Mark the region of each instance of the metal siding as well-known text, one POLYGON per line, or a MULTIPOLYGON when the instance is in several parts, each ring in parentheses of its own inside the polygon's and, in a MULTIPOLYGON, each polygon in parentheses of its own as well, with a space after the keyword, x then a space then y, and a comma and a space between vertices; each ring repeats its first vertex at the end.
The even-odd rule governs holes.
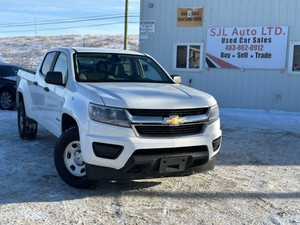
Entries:
POLYGON ((206 69, 203 55, 203 72, 180 72, 184 84, 189 86, 189 80, 192 79, 191 86, 211 94, 216 98, 221 107, 254 108, 300 111, 300 76, 294 75, 288 75, 289 46, 290 40, 300 41, 300 25, 296 22, 300 20, 300 3, 296 0, 215 0, 211 1, 199 0, 141 0, 141 20, 156 20, 156 31, 155 35, 149 35, 149 40, 140 43, 140 51, 148 53, 157 59, 166 69, 171 74, 179 74, 173 68, 174 42, 204 42, 203 50, 206 51, 206 42, 207 28, 216 27, 270 26, 283 25, 289 26, 289 32, 287 48, 286 67, 283 72, 278 70, 248 69, 244 71, 237 69, 206 69), (203 23, 203 27, 177 27, 177 7, 204 7, 203 23), (154 8, 148 8, 148 2, 154 3, 154 8))

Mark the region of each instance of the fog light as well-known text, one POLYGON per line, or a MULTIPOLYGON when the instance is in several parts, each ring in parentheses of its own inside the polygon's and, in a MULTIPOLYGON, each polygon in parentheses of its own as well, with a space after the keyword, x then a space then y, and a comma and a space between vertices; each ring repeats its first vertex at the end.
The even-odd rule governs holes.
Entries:
POLYGON ((214 140, 213 140, 212 144, 213 148, 213 151, 217 151, 219 148, 221 144, 222 137, 220 135, 220 137, 214 140))
POLYGON ((122 152, 124 148, 123 146, 117 145, 107 144, 94 142, 93 144, 92 144, 95 155, 98 157, 110 159, 114 159, 118 158, 118 157, 122 152))

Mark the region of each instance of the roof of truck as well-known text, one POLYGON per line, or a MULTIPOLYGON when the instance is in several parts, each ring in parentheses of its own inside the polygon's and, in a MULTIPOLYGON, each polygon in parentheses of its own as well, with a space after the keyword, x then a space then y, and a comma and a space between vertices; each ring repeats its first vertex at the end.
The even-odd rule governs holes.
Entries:
MULTIPOLYGON (((130 54, 139 55, 143 55, 143 54, 138 52, 125 50, 116 49, 102 48, 98 48, 80 47, 74 47, 70 48, 56 48, 56 50, 62 49, 73 50, 80 53, 107 53, 124 54, 130 54)), ((53 48, 52 50, 54 50, 53 48)))

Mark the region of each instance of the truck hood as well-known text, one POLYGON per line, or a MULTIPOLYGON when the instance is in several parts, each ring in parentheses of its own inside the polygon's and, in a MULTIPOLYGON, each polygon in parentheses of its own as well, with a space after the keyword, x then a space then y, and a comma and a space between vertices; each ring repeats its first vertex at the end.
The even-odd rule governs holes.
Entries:
POLYGON ((100 96, 106 106, 122 108, 157 109, 168 109, 208 107, 216 104, 216 100, 210 95, 195 89, 183 85, 175 84, 147 83, 81 83, 81 85, 100 96))

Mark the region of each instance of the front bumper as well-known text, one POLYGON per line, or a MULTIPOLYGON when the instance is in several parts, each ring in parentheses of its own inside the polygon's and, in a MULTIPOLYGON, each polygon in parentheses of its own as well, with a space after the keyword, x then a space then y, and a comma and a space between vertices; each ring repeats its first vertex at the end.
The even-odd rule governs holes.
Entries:
MULTIPOLYGON (((117 170, 120 171, 120 169, 125 170, 128 165, 134 165, 135 163, 131 164, 133 160, 135 162, 140 159, 133 156, 134 152, 139 149, 162 149, 169 148, 171 149, 194 146, 205 146, 207 150, 206 156, 206 160, 203 164, 211 161, 214 156, 218 153, 220 147, 214 151, 212 142, 216 139, 222 136, 222 132, 220 129, 220 120, 218 120, 212 124, 206 127, 205 131, 201 134, 178 137, 162 137, 164 138, 157 137, 153 138, 147 137, 138 137, 132 129, 105 124, 90 120, 87 123, 80 127, 80 134, 81 146, 83 158, 87 166, 87 173, 93 170, 94 166, 99 167, 117 170), (93 150, 93 142, 123 146, 123 150, 119 156, 115 159, 102 158, 96 156, 93 150)), ((152 164, 158 163, 162 157, 160 153, 159 157, 153 158, 152 164)), ((177 155, 171 155, 172 157, 177 155)))
MULTIPOLYGON (((119 170, 111 168, 86 164, 87 177, 91 180, 120 180, 141 179, 154 178, 176 176, 184 176, 207 171, 214 169, 215 163, 215 156, 209 160, 206 158, 199 161, 199 157, 198 159, 198 163, 202 164, 200 165, 193 164, 197 159, 189 156, 190 161, 188 166, 184 170, 180 171, 175 171, 162 173, 160 170, 160 164, 163 159, 161 155, 157 156, 154 155, 148 158, 136 156, 131 156, 125 166, 119 170)), ((181 158, 180 156, 176 156, 174 158, 181 158)))

